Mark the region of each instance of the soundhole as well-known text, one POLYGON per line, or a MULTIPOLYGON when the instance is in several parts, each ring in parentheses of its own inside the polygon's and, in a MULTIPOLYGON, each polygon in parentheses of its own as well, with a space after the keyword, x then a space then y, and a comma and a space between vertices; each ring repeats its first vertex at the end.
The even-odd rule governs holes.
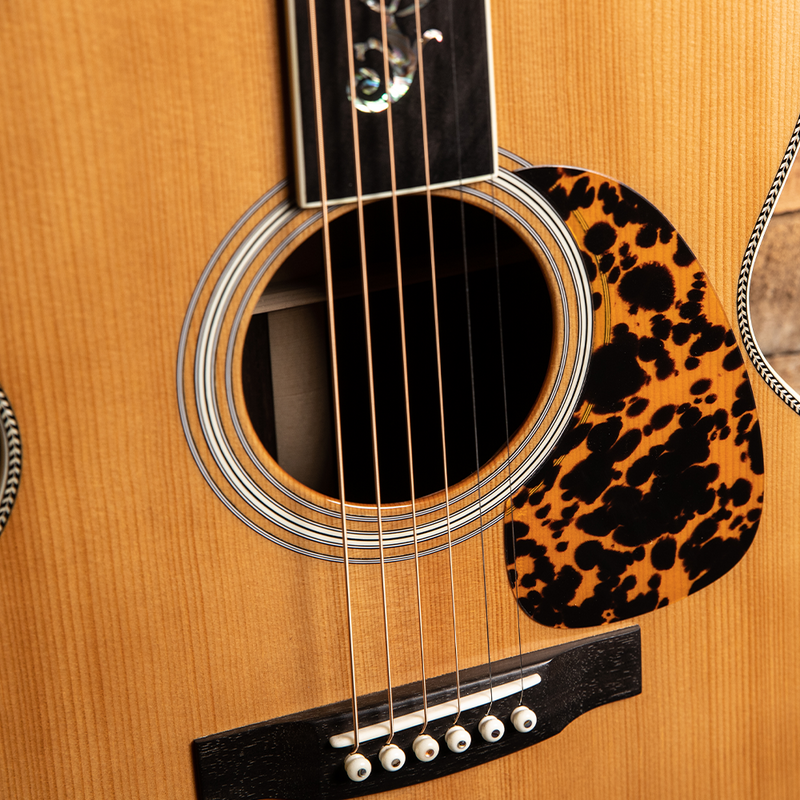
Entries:
MULTIPOLYGON (((498 453, 505 454, 507 440, 528 418, 547 376, 553 331, 552 307, 545 279, 533 252, 511 228, 487 210, 449 198, 434 197, 433 208, 447 477, 450 486, 468 477, 498 453)), ((242 373, 245 404, 256 435, 279 465, 308 488, 338 498, 333 396, 322 237, 319 230, 290 254, 268 285, 249 324, 243 348, 242 373)), ((405 502, 411 497, 395 240, 391 200, 380 200, 364 208, 380 488, 382 502, 405 502)), ((415 496, 420 497, 444 489, 444 470, 426 198, 405 197, 398 200, 415 496)), ((360 268, 359 227, 355 210, 333 219, 330 232, 345 488, 347 502, 375 503, 375 491, 366 331, 360 268)))

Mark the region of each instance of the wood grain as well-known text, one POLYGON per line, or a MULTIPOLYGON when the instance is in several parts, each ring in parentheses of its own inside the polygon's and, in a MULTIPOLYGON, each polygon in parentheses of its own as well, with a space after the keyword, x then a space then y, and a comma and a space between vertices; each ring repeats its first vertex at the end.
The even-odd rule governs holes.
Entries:
MULTIPOLYGON (((176 409, 175 368, 178 337, 191 293, 211 252, 244 210, 287 173, 280 39, 283 24, 272 1, 145 0, 136 3, 53 0, 46 4, 6 1, 0 25, 0 219, 2 223, 0 382, 14 405, 23 438, 24 464, 20 496, 0 541, 0 796, 12 798, 193 798, 189 742, 199 736, 347 697, 346 671, 328 665, 344 633, 341 618, 320 612, 341 590, 341 573, 264 542, 235 519, 213 495, 189 454, 176 409)), ((731 317, 741 256, 800 107, 800 23, 790 2, 655 0, 544 0, 534 5, 494 0, 493 16, 500 144, 534 163, 572 164, 605 173, 634 187, 664 212, 699 256, 731 317)), ((725 578, 697 595, 641 619, 645 686, 641 697, 593 711, 536 748, 435 784, 439 798, 792 799, 800 782, 800 644, 800 551, 796 497, 800 476, 800 424, 753 372, 766 454, 765 516, 747 557, 725 578)), ((492 629, 515 623, 497 533, 489 537, 492 629)), ((465 627, 481 625, 481 606, 468 603, 469 582, 478 580, 474 540, 460 551, 465 627)), ((578 637, 523 621, 523 642, 530 650, 578 637)), ((378 647, 365 651, 359 668, 362 692, 380 687, 378 647)), ((447 622, 430 619, 433 664, 447 662, 447 622)), ((413 636, 398 630, 397 649, 410 655, 396 679, 412 676, 413 636)), ((408 571, 391 573, 392 597, 408 605, 408 571)), ((398 790, 396 799, 430 797, 434 786, 398 790)), ((465 647, 464 660, 477 663, 484 655, 476 637, 465 647)), ((358 575, 358 597, 374 587, 374 574, 358 575)), ((515 637, 497 640, 497 657, 513 652, 515 637)), ((360 624, 365 631, 375 613, 365 602, 360 624)), ((432 556, 423 566, 435 576, 442 568, 432 556)), ((439 588, 430 586, 432 604, 443 603, 439 588)))

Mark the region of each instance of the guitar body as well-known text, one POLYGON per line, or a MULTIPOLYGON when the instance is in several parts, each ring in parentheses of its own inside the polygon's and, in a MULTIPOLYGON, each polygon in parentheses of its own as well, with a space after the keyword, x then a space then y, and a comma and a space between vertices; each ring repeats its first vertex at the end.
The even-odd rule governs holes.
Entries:
MULTIPOLYGON (((283 85, 283 16, 272 4, 246 0, 226 5, 174 0, 155 6, 58 0, 45 8, 12 0, 0 23, 2 267, 0 271, 0 385, 12 403, 23 441, 22 483, 0 543, 0 796, 18 798, 193 798, 195 791, 190 745, 195 738, 349 698, 342 566, 292 552, 255 534, 220 501, 192 458, 178 410, 176 375, 181 328, 205 264, 236 219, 291 171, 283 85)), ((496 0, 492 9, 499 144, 534 164, 570 164, 612 177, 638 190, 670 220, 697 257, 731 321, 740 260, 800 108, 799 24, 788 4, 591 2, 525 4, 496 0)), ((392 797, 592 799, 793 798, 800 783, 800 644, 800 550, 796 496, 800 478, 800 419, 750 370, 763 441, 764 493, 760 530, 740 563, 701 592, 632 620, 641 626, 643 694, 593 710, 544 743, 483 766, 393 793, 392 797)), ((377 570, 356 566, 354 584, 359 693, 383 689, 377 570)), ((502 525, 484 537, 493 659, 518 652, 515 597, 509 586, 502 525)), ((422 558, 427 668, 431 676, 452 671, 445 553, 422 558)), ((461 659, 471 666, 485 661, 484 603, 470 592, 481 581, 479 537, 458 544, 457 604, 463 615, 461 659)), ((413 565, 389 564, 389 600, 399 618, 414 618, 413 565)), ((392 629, 396 685, 418 679, 413 625, 392 629)), ((572 641, 581 634, 521 618, 521 643, 526 652, 572 641)))

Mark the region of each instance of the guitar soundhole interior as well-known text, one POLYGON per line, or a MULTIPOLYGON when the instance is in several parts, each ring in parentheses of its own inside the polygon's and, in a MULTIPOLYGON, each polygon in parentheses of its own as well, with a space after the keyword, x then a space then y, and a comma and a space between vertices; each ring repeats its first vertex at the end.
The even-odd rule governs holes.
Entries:
MULTIPOLYGON (((544 383, 551 354, 553 323, 549 292, 537 260, 523 241, 502 221, 475 205, 435 196, 433 211, 445 417, 448 481, 453 486, 495 455, 527 418, 544 383)), ((321 232, 317 231, 290 254, 269 284, 248 327, 242 359, 244 399, 254 430, 268 451, 287 472, 307 486, 329 496, 338 497, 334 451, 332 390, 321 232)), ((382 501, 401 502, 410 497, 398 294, 391 201, 382 199, 364 208, 382 501)), ((416 497, 422 497, 444 488, 426 199, 418 196, 399 199, 401 244, 416 497)), ((331 222, 331 240, 346 491, 349 502, 373 503, 375 499, 371 445, 367 358, 356 212, 350 210, 331 222)))

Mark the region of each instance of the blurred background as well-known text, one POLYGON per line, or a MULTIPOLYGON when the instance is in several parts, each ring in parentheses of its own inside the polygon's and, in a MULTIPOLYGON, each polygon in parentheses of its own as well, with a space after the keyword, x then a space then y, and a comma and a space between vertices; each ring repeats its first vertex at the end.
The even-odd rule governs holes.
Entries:
POLYGON ((764 355, 783 380, 796 391, 800 390, 800 169, 796 163, 788 177, 774 214, 765 234, 754 266, 751 280, 750 303, 753 332, 764 355))

